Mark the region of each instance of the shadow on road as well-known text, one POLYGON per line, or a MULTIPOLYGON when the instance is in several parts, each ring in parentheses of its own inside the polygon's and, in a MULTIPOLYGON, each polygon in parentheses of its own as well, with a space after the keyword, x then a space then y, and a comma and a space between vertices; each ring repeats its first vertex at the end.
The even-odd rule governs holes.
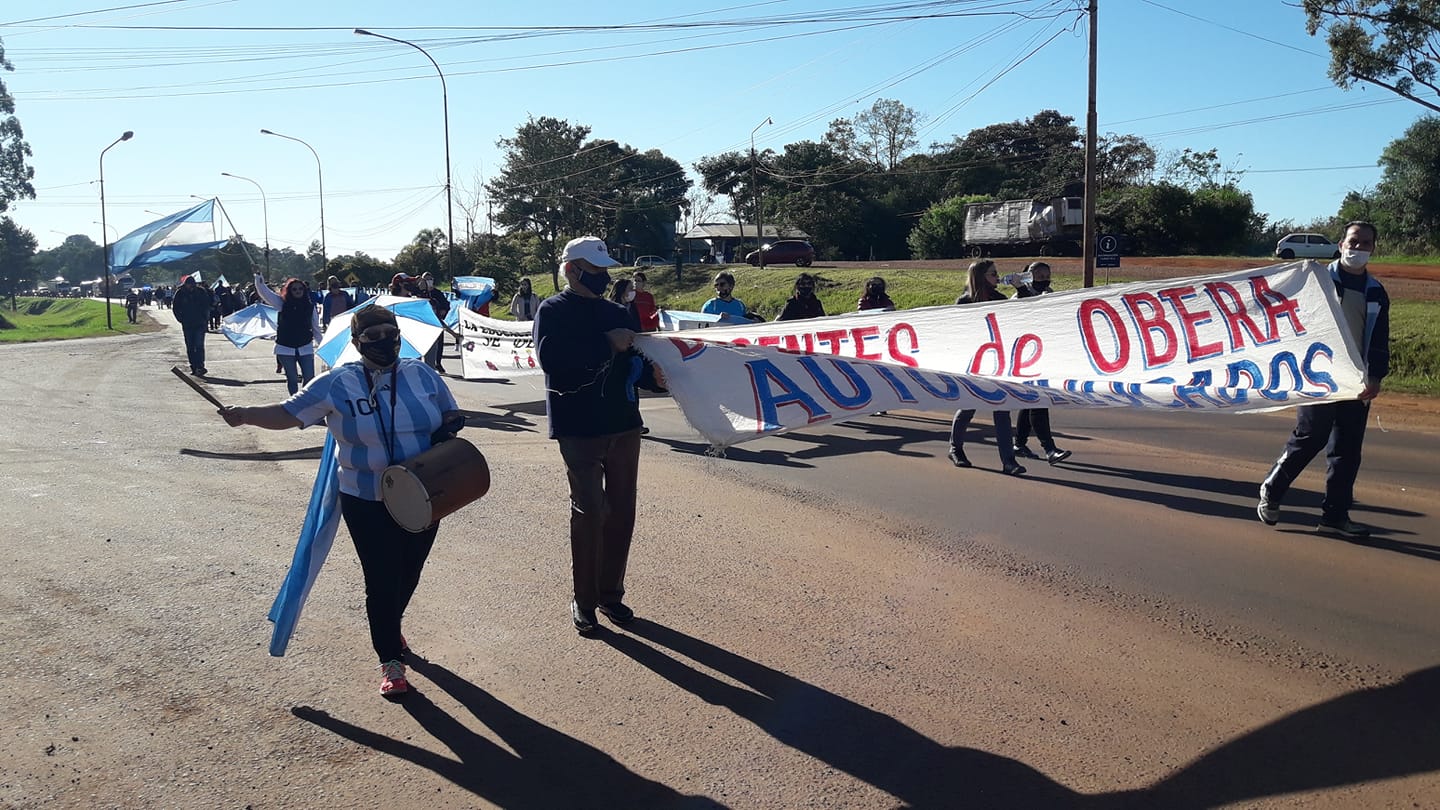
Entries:
POLYGON ((894 796, 906 806, 920 808, 990 807, 1045 808, 1092 806, 1092 800, 1059 784, 1024 763, 977 749, 944 746, 889 716, 688 635, 639 618, 625 629, 632 635, 604 631, 599 637, 623 654, 708 703, 727 708, 784 744, 894 796), (737 687, 674 657, 672 652, 744 684, 737 687))
MULTIPOLYGON (((765 450, 757 451, 739 447, 725 448, 722 458, 736 462, 805 469, 814 468, 811 464, 791 460, 791 454, 778 450, 765 450)), ((703 442, 686 441, 649 435, 644 438, 648 441, 668 445, 672 450, 697 455, 705 455, 709 449, 709 445, 703 442)))
POLYGON ((626 628, 633 636, 605 631, 601 639, 662 677, 711 704, 727 708, 781 742, 919 808, 1202 808, 1267 797, 1440 771, 1440 667, 1417 671, 1396 684, 1352 692, 1288 715, 1219 746, 1155 785, 1139 790, 1093 795, 1078 794, 1022 762, 973 748, 944 746, 886 715, 668 627, 641 619, 626 628), (670 654, 682 656, 744 684, 740 688, 701 671, 670 654))
POLYGON ((459 412, 464 416, 466 426, 506 432, 524 432, 536 430, 536 423, 528 419, 517 416, 515 410, 510 410, 502 414, 465 410, 459 412))
MULTIPOLYGON (((1080 473, 1107 476, 1173 488, 1182 492, 1152 491, 1127 485, 1107 485, 1070 478, 1033 476, 1033 480, 1121 499, 1142 501, 1191 514, 1248 521, 1256 520, 1253 503, 1258 496, 1258 483, 1195 475, 1120 468, 1084 462, 1066 462, 1060 466, 1080 473), (1212 495, 1243 499, 1244 503, 1237 504, 1216 499, 1212 495)), ((1372 537, 1362 545, 1440 561, 1440 547, 1398 538, 1415 535, 1412 531, 1373 526, 1372 537)), ((1298 534, 1313 534, 1318 520, 1320 494, 1291 488, 1289 502, 1305 498, 1314 502, 1314 513, 1303 518, 1302 527, 1295 526, 1293 509, 1282 507, 1280 531, 1298 534)), ((1354 511, 1411 518, 1425 516, 1410 510, 1357 503, 1354 511)))
POLYGON ((505 743, 504 747, 475 732, 415 690, 400 702, 417 723, 454 754, 452 758, 352 724, 308 706, 296 707, 290 711, 297 717, 364 746, 428 769, 459 787, 501 807, 546 810, 569 807, 623 808, 630 807, 681 808, 720 808, 724 806, 706 797, 681 794, 668 786, 639 776, 600 750, 527 717, 442 666, 410 654, 414 670, 451 695, 505 743))

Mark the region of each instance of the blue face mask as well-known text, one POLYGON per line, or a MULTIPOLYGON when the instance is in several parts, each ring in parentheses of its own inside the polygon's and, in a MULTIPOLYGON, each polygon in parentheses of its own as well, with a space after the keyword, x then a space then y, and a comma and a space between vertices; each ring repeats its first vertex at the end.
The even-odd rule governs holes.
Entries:
POLYGON ((602 270, 597 273, 585 272, 579 273, 579 280, 581 284, 597 296, 603 296, 611 281, 608 271, 602 270))

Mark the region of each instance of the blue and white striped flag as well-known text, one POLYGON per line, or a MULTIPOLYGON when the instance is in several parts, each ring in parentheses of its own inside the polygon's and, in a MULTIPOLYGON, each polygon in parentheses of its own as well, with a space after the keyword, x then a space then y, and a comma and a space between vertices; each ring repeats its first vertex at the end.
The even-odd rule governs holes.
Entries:
POLYGON ((303 606, 333 543, 341 515, 339 505, 338 465, 335 440, 328 432, 309 505, 290 568, 267 617, 274 625, 269 650, 271 656, 283 656, 296 626, 303 606))

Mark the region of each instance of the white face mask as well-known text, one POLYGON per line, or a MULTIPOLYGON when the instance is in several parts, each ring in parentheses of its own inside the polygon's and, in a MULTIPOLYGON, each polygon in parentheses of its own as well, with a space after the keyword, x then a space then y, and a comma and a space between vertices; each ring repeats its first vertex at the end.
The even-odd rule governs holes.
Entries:
POLYGON ((1366 251, 1344 248, 1341 253, 1341 264, 1350 269, 1360 269, 1366 267, 1371 252, 1366 251))

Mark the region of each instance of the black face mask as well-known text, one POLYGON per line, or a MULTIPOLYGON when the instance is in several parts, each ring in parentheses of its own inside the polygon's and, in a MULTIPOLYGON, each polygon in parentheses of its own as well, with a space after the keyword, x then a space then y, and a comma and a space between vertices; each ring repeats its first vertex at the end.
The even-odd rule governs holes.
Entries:
POLYGON ((814 292, 814 287, 797 287, 796 292, 798 297, 805 298, 813 296, 814 292))
POLYGON ((580 273, 579 280, 582 285, 593 293, 598 296, 603 296, 611 281, 611 278, 607 271, 602 270, 598 273, 584 272, 580 273))
POLYGON ((362 357, 369 361, 377 367, 384 368, 394 364, 398 359, 401 346, 401 341, 398 333, 393 339, 372 341, 357 341, 357 348, 362 357))
POLYGON ((1038 281, 1033 283, 1031 286, 1036 292, 1046 293, 1051 291, 1051 282, 1047 280, 1042 282, 1038 281))

